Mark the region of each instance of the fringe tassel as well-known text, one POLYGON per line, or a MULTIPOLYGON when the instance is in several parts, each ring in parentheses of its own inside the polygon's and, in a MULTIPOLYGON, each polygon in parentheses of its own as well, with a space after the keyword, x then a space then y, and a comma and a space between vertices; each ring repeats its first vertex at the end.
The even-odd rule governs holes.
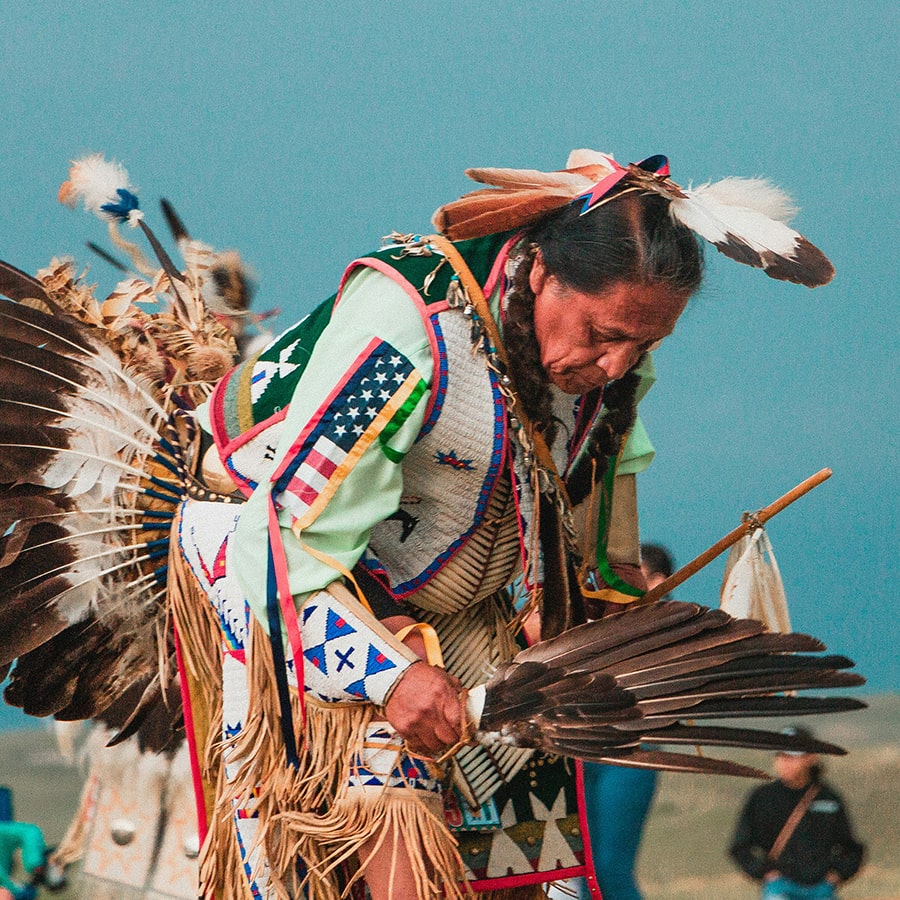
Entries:
POLYGON ((63 838, 52 854, 51 861, 54 865, 64 868, 82 858, 87 840, 91 809, 96 801, 96 797, 98 781, 96 773, 92 770, 85 782, 80 796, 78 809, 63 838))
POLYGON ((224 766, 220 766, 216 787, 216 795, 220 799, 209 820, 207 835, 200 852, 199 865, 200 897, 205 900, 252 900, 250 888, 244 873, 244 865, 238 840, 228 785, 225 776, 224 766), (222 803, 223 797, 228 803, 222 803))
POLYGON ((425 900, 467 900, 473 895, 464 882, 462 861, 454 838, 447 829, 440 799, 418 797, 412 790, 396 789, 375 789, 369 794, 357 789, 335 802, 323 817, 313 813, 285 812, 278 816, 278 826, 284 833, 282 844, 286 857, 278 861, 279 868, 284 869, 298 855, 304 859, 308 870, 306 885, 311 900, 338 900, 348 896, 354 884, 365 876, 366 866, 388 841, 393 847, 403 846, 412 866, 417 896, 425 900), (341 886, 336 874, 346 864, 355 865, 357 858, 361 860, 358 869, 347 884, 341 886), (368 842, 374 845, 363 859, 363 848, 368 842))
POLYGON ((283 810, 328 810, 335 798, 346 792, 350 771, 350 761, 362 744, 367 728, 376 710, 369 704, 319 704, 307 697, 305 730, 301 728, 302 715, 296 689, 291 692, 292 712, 296 734, 302 735, 302 744, 298 749, 300 764, 298 768, 286 765, 280 725, 280 709, 274 678, 271 644, 261 625, 253 620, 247 648, 249 708, 246 722, 234 745, 236 755, 244 761, 230 788, 233 796, 251 799, 260 821, 258 839, 264 845, 272 883, 290 897, 287 886, 295 880, 295 859, 285 848, 286 837, 276 823, 283 810))
POLYGON ((248 887, 243 875, 243 866, 230 806, 226 815, 222 815, 221 800, 228 797, 222 755, 222 644, 221 629, 208 598, 197 582, 179 549, 177 538, 178 520, 176 516, 170 546, 167 598, 170 612, 179 633, 182 659, 189 686, 208 828, 199 856, 200 896, 206 900, 251 900, 248 887))
POLYGON ((373 842, 369 858, 387 842, 404 846, 412 864, 418 897, 452 900, 531 900, 547 896, 540 885, 475 894, 468 886, 455 839, 446 826, 440 799, 403 789, 350 789, 351 763, 362 749, 367 728, 380 712, 369 703, 323 704, 307 699, 304 729, 296 689, 290 693, 296 735, 302 735, 298 768, 286 765, 271 645, 260 623, 252 618, 245 653, 249 707, 240 733, 228 742, 222 738, 222 635, 215 612, 173 541, 169 570, 169 605, 181 639, 183 661, 190 684, 207 806, 209 826, 200 857, 200 896, 206 900, 252 900, 244 864, 259 850, 268 870, 253 874, 274 897, 291 900, 305 887, 309 900, 340 900, 358 892, 368 859, 358 859, 364 845, 373 842), (254 815, 259 824, 254 845, 240 848, 234 819, 239 809, 254 815), (240 764, 230 781, 226 778, 223 751, 240 764), (298 856, 308 869, 305 878, 297 875, 298 856))
POLYGON ((217 783, 221 760, 222 706, 222 682, 221 629, 208 598, 196 581, 178 546, 177 535, 180 520, 176 517, 173 527, 169 558, 167 599, 170 614, 180 635, 182 659, 189 684, 198 751, 203 751, 200 760, 208 818, 215 802, 212 787, 217 783))

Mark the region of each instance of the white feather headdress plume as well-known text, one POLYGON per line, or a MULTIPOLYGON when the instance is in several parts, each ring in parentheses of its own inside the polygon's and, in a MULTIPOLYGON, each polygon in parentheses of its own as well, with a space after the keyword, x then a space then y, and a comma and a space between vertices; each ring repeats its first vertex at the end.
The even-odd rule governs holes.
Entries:
POLYGON ((771 277, 813 287, 826 284, 833 278, 834 268, 822 252, 787 224, 797 212, 796 206, 788 195, 764 179, 746 179, 731 177, 720 181, 682 190, 680 195, 671 196, 670 215, 677 221, 694 231, 727 256, 739 262, 763 269, 771 277))

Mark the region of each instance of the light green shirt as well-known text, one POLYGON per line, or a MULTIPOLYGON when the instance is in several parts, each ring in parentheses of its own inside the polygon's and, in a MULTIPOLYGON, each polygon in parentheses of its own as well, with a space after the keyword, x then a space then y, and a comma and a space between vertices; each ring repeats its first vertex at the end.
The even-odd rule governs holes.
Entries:
MULTIPOLYGON (((317 342, 290 407, 274 460, 281 461, 296 439, 343 378, 349 361, 354 360, 374 336, 387 342, 409 359, 429 387, 413 412, 389 442, 390 449, 405 455, 420 433, 430 396, 433 362, 431 349, 423 320, 412 299, 396 282, 371 268, 361 268, 351 275, 329 324, 317 342)), ((382 451, 380 441, 373 441, 337 488, 336 492, 317 518, 304 529, 300 540, 291 532, 292 516, 286 509, 279 514, 292 594, 299 602, 339 577, 339 569, 325 560, 333 560, 349 571, 366 551, 372 527, 397 511, 402 491, 402 463, 393 461, 382 451)), ((243 507, 232 548, 237 576, 258 621, 266 623, 269 492, 266 479, 243 507)), ((618 471, 623 474, 639 472, 648 466, 655 452, 639 419, 627 440, 618 471)), ((648 358, 641 371, 640 397, 654 381, 652 361, 648 358)))
MULTIPOLYGON (((355 360, 374 336, 386 341, 410 360, 429 387, 413 412, 389 442, 390 449, 405 455, 421 430, 429 400, 433 365, 431 349, 424 323, 411 297, 396 283, 376 270, 361 268, 349 280, 328 326, 318 340, 298 388, 292 399, 275 459, 280 461, 344 376, 349 361, 355 360)), ((302 541, 310 548, 351 570, 367 547, 371 528, 397 510, 402 490, 402 465, 387 458, 379 441, 373 441, 339 485, 333 498, 302 534, 302 541)), ((253 612, 265 624, 269 493, 264 480, 243 508, 232 549, 238 577, 253 612)), ((282 509, 279 518, 288 565, 290 589, 296 598, 321 589, 340 576, 337 569, 306 551, 291 530, 292 516, 282 509)))

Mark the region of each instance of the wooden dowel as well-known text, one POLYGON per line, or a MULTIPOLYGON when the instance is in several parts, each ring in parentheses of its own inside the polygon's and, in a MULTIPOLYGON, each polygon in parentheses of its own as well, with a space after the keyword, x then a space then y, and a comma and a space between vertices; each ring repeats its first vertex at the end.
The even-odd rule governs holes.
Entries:
POLYGON ((739 540, 759 524, 763 524, 796 500, 829 478, 833 472, 826 468, 811 476, 769 505, 754 514, 747 516, 741 524, 693 560, 645 594, 639 602, 644 603, 653 602, 678 587, 739 540))

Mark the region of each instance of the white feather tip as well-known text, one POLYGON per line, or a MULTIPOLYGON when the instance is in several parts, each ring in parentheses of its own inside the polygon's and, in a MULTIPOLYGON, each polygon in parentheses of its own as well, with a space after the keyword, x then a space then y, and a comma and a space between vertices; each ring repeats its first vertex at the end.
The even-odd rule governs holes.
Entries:
POLYGON ((742 207, 756 211, 776 221, 788 224, 798 212, 798 208, 789 195, 766 179, 757 178, 728 177, 716 182, 706 183, 690 190, 697 197, 709 198, 724 205, 742 207))

